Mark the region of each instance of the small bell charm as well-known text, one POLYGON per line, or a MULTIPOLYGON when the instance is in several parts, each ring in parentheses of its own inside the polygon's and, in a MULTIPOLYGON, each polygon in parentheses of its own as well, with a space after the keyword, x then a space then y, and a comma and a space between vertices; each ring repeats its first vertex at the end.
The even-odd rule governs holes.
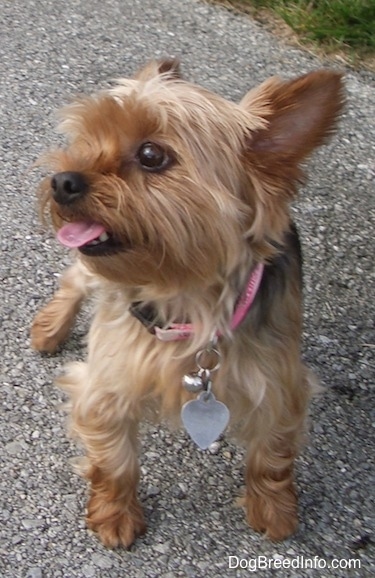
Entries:
POLYGON ((204 386, 203 375, 201 370, 199 371, 184 375, 182 379, 182 384, 184 388, 188 391, 193 393, 197 393, 203 390, 204 386))

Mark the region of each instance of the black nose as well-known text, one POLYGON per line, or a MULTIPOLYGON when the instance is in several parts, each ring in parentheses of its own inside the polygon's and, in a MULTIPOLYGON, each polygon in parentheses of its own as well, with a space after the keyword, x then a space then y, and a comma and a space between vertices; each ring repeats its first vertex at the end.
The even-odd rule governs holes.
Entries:
POLYGON ((52 193, 54 200, 60 204, 70 204, 82 198, 88 190, 89 186, 83 174, 78 172, 61 172, 54 175, 51 180, 52 193))

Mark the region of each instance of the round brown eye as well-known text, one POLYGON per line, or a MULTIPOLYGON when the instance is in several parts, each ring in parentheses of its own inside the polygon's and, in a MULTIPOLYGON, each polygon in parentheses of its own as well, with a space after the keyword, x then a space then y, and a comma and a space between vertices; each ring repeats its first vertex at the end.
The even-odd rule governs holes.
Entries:
POLYGON ((165 150, 159 145, 151 142, 147 142, 142 144, 138 151, 137 157, 140 164, 143 169, 153 172, 156 172, 163 169, 168 163, 169 157, 165 150))

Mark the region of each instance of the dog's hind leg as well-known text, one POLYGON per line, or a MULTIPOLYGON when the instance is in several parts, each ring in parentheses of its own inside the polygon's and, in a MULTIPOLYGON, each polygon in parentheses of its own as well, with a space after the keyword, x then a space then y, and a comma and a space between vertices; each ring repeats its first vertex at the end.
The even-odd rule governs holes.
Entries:
POLYGON ((82 302, 90 290, 90 282, 92 277, 81 263, 77 261, 64 272, 61 279, 60 286, 49 303, 39 311, 34 319, 31 329, 31 346, 38 351, 51 353, 55 351, 59 346, 67 337, 73 324, 82 302))

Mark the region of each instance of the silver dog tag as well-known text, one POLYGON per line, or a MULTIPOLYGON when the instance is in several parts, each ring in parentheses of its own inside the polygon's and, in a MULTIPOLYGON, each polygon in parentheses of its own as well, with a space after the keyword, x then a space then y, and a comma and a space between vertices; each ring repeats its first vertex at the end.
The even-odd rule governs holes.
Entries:
POLYGON ((224 403, 217 401, 213 393, 204 391, 194 400, 188 401, 183 405, 181 413, 181 418, 187 432, 193 441, 202 449, 207 449, 223 432, 228 424, 230 415, 227 407, 224 403))

